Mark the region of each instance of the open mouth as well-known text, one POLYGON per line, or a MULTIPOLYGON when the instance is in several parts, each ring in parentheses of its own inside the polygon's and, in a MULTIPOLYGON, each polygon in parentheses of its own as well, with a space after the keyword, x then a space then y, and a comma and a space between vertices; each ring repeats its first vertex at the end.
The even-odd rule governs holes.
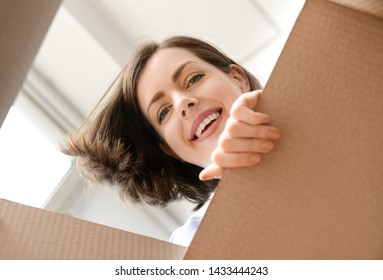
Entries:
POLYGON ((205 117, 203 119, 198 125, 195 129, 195 132, 192 137, 191 140, 194 141, 200 138, 214 123, 219 117, 221 115, 222 111, 222 109, 219 109, 209 114, 205 117))

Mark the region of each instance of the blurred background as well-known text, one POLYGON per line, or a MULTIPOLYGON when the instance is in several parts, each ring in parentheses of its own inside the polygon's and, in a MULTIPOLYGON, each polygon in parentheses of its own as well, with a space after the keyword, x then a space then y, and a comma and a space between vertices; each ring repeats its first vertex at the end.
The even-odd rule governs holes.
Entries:
POLYGON ((117 75, 135 47, 149 40, 159 41, 172 35, 191 35, 208 41, 249 69, 265 86, 305 0, 198 0, 192 1, 160 0, 64 0, 50 28, 17 98, 0 130, 0 167, 3 171, 0 177, 0 197, 35 207, 43 208, 86 220, 164 240, 168 240, 173 230, 182 225, 193 212, 193 205, 186 201, 176 202, 165 208, 133 205, 121 201, 116 193, 110 188, 90 186, 80 178, 71 159, 57 151, 58 143, 65 138, 66 133, 77 128, 86 114, 90 111, 117 75))

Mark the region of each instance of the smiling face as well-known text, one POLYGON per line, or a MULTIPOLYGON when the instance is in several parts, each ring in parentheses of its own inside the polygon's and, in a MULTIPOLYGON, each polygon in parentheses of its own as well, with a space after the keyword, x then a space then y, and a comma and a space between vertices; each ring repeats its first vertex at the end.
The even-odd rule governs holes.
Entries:
POLYGON ((211 163, 210 156, 217 144, 218 139, 225 126, 233 102, 244 92, 251 90, 242 68, 232 64, 230 73, 225 73, 212 65, 199 58, 187 50, 180 48, 165 48, 159 50, 149 59, 142 72, 137 85, 137 97, 141 110, 165 143, 160 147, 167 153, 184 161, 203 167, 211 163))

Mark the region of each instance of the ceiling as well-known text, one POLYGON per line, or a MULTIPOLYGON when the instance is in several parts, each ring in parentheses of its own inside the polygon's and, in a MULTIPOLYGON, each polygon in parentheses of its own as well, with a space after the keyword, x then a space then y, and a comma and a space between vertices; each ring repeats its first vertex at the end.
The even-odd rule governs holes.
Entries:
POLYGON ((34 62, 33 69, 37 72, 83 116, 91 109, 113 80, 127 60, 133 48, 143 42, 150 40, 161 40, 171 35, 182 34, 195 36, 209 41, 253 72, 262 82, 266 83, 288 35, 305 0, 291 0, 287 1, 275 0, 197 0, 193 1, 165 0, 64 0, 57 14, 34 62))

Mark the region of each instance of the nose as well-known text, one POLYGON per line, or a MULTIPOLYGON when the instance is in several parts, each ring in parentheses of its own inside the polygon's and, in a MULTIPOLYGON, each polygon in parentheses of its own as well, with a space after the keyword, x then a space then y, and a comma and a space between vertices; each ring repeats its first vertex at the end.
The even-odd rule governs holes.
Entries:
POLYGON ((180 96, 177 101, 175 107, 175 109, 180 118, 186 118, 191 110, 198 105, 199 102, 197 98, 192 97, 188 96, 180 96))

